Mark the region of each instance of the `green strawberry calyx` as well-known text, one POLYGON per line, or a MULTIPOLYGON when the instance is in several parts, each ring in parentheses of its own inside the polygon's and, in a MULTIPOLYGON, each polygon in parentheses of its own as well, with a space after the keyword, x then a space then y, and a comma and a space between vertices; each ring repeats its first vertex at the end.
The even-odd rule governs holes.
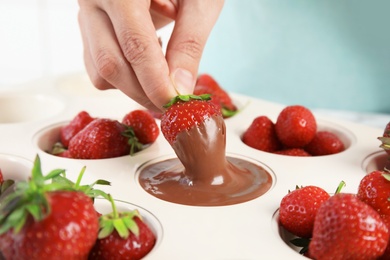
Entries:
POLYGON ((67 150, 61 142, 55 142, 53 146, 50 153, 54 155, 57 155, 62 153, 67 150))
POLYGON ((211 100, 211 94, 207 94, 197 95, 189 94, 187 95, 180 95, 176 96, 169 101, 169 102, 162 107, 167 108, 168 108, 174 104, 181 101, 182 102, 187 102, 191 100, 211 100))
POLYGON ((15 181, 10 179, 6 179, 8 180, 4 180, 1 184, 0 182, 0 197, 1 195, 1 194, 5 193, 6 190, 14 185, 15 181))
POLYGON ((388 158, 387 162, 384 168, 385 171, 389 173, 390 173, 390 137, 388 136, 390 133, 390 128, 388 127, 387 126, 384 135, 387 135, 385 136, 379 137, 377 138, 381 141, 381 145, 379 147, 381 148, 389 155, 388 158))
POLYGON ((108 193, 108 200, 110 201, 112 208, 112 213, 100 216, 99 221, 100 229, 98 234, 98 238, 101 239, 108 237, 115 230, 119 235, 123 239, 127 239, 132 232, 137 237, 139 234, 139 228, 135 220, 135 216, 142 220, 141 216, 138 210, 129 211, 123 212, 118 212, 114 201, 111 195, 108 193))
POLYGON ((130 147, 130 154, 131 156, 135 154, 137 152, 142 150, 143 149, 143 145, 139 140, 135 134, 134 129, 130 126, 124 125, 125 127, 125 131, 121 133, 124 136, 128 139, 128 143, 130 147))
POLYGON ((93 199, 98 196, 107 197, 105 192, 92 188, 96 184, 109 185, 110 183, 103 180, 99 180, 90 185, 80 185, 81 179, 85 170, 85 166, 82 170, 75 184, 66 178, 64 169, 55 169, 51 171, 46 175, 43 175, 42 171, 41 162, 38 154, 35 159, 30 178, 29 180, 17 182, 13 192, 3 196, 0 201, 0 235, 11 229, 17 234, 22 229, 28 218, 30 215, 36 221, 41 221, 50 214, 51 208, 46 195, 48 192, 61 191, 75 191, 82 192, 93 199))
POLYGON ((221 112, 224 118, 227 118, 232 117, 238 113, 240 111, 238 110, 232 110, 225 107, 222 107, 221 110, 221 112))
POLYGON ((386 137, 382 136, 383 137, 378 137, 378 139, 383 143, 380 145, 380 149, 381 148, 385 150, 390 150, 390 137, 386 137))

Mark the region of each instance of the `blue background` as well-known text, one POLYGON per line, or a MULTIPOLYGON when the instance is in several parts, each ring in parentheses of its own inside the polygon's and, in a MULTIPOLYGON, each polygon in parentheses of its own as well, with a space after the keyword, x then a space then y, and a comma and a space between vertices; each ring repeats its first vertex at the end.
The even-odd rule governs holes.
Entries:
POLYGON ((221 14, 207 42, 202 59, 199 72, 211 74, 227 90, 288 105, 299 104, 312 108, 337 109, 368 112, 390 113, 390 37, 389 33, 390 17, 390 0, 334 0, 330 1, 308 0, 226 0, 221 14))

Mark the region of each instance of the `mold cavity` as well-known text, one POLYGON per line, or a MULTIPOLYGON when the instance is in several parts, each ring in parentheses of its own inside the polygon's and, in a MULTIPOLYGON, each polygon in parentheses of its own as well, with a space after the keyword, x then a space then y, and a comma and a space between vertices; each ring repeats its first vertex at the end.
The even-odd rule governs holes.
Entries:
POLYGON ((149 161, 140 167, 137 172, 136 176, 142 188, 150 194, 160 199, 174 203, 195 206, 220 206, 236 204, 246 202, 257 198, 265 194, 271 189, 275 182, 275 177, 271 169, 258 161, 246 157, 235 155, 229 155, 226 157, 228 165, 222 172, 216 172, 216 168, 210 163, 209 168, 210 174, 204 174, 213 177, 209 179, 201 177, 197 175, 191 176, 187 174, 184 167, 178 158, 167 156, 149 161))
POLYGON ((36 145, 38 149, 47 153, 51 153, 51 152, 53 148, 54 144, 60 141, 60 133, 61 127, 65 125, 67 123, 63 122, 62 123, 58 123, 53 125, 51 125, 41 130, 34 136, 33 141, 35 145, 36 145))
POLYGON ((10 154, 6 154, 2 153, 1 155, 0 153, 0 169, 4 177, 4 180, 10 179, 16 181, 23 181, 28 179, 31 174, 31 171, 33 167, 33 163, 30 161, 22 157, 10 154))
POLYGON ((368 174, 369 173, 373 171, 386 169, 390 170, 390 164, 389 155, 384 151, 380 151, 371 154, 364 159, 362 165, 363 170, 368 174))
POLYGON ((63 110, 64 104, 59 100, 52 97, 45 96, 39 95, 5 95, 0 97, 0 111, 2 111, 0 114, 0 124, 17 123, 27 122, 39 120, 48 118, 57 114, 63 110))
POLYGON ((292 234, 286 230, 280 225, 279 220, 279 210, 278 210, 273 214, 272 221, 272 227, 277 236, 281 238, 281 239, 286 245, 299 254, 299 252, 302 248, 296 246, 291 243, 290 241, 298 237, 292 234))
MULTIPOLYGON (((160 244, 163 238, 163 228, 160 222, 156 216, 149 211, 137 205, 120 200, 115 200, 115 204, 117 208, 118 212, 130 211, 134 210, 138 210, 143 220, 149 227, 156 237, 156 242, 153 248, 148 255, 149 256, 155 252, 160 244)), ((102 214, 108 214, 112 212, 112 208, 110 202, 104 199, 97 198, 94 204, 97 211, 102 214)))
MULTIPOLYGON (((332 133, 336 135, 344 145, 344 150, 340 152, 342 152, 348 149, 353 146, 356 141, 356 137, 352 132, 345 128, 339 125, 329 122, 325 121, 317 120, 317 131, 327 131, 332 133)), ((244 129, 240 136, 241 141, 243 138, 244 132, 246 131, 250 124, 249 124, 246 129, 244 129)), ((323 155, 316 155, 319 156, 325 156, 323 155)), ((256 148, 251 148, 254 149, 256 148)))

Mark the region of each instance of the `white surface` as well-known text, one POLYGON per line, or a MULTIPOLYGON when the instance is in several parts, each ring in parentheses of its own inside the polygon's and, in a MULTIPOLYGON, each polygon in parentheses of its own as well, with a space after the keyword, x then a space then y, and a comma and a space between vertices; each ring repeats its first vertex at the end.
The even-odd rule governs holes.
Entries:
POLYGON ((369 126, 378 128, 385 129, 386 125, 390 122, 390 114, 374 113, 364 113, 349 111, 336 110, 318 109, 312 110, 318 114, 319 114, 330 117, 349 121, 369 126))
MULTIPOLYGON (((79 7, 77 1, 63 0, 0 0, 0 7, 1 12, 0 19, 0 89, 13 89, 20 86, 19 84, 31 81, 37 79, 77 72, 85 70, 84 66, 82 42, 77 18, 79 7)), ((163 29, 159 33, 162 37, 165 49, 169 37, 172 24, 163 29)))
MULTIPOLYGON (((75 160, 56 157, 48 154, 40 149, 39 141, 50 126, 69 120, 82 110, 87 110, 92 116, 107 117, 121 119, 127 112, 140 107, 117 91, 109 92, 104 95, 90 86, 89 82, 84 80, 84 75, 77 75, 43 80, 25 85, 30 95, 39 94, 54 99, 64 107, 46 117, 12 123, 0 124, 0 152, 24 157, 33 160, 37 152, 41 157, 44 172, 57 168, 65 168, 69 177, 75 179, 82 167, 88 166, 84 177, 85 184, 100 178, 112 181, 112 187, 104 187, 114 198, 138 205, 156 217, 161 226, 160 239, 158 245, 146 259, 295 259, 304 259, 284 243, 279 234, 273 217, 283 196, 297 185, 318 185, 332 193, 342 179, 346 182, 345 192, 356 192, 359 181, 365 174, 365 158, 380 150, 377 137, 382 134, 383 129, 337 119, 319 114, 315 114, 320 128, 332 129, 344 139, 348 147, 346 151, 334 155, 309 158, 282 156, 255 150, 242 143, 240 137, 256 116, 265 114, 274 120, 284 106, 240 95, 232 94, 235 102, 241 108, 246 105, 242 112, 226 120, 227 134, 227 153, 235 153, 258 160, 271 169, 276 178, 273 188, 264 195, 254 200, 240 204, 222 207, 196 207, 179 205, 162 201, 150 195, 142 189, 136 178, 137 170, 144 162, 174 153, 162 135, 151 146, 132 157, 128 156, 101 160, 75 160), (81 88, 83 95, 76 93, 81 88)), ((23 104, 30 108, 32 114, 34 109, 27 102, 23 104)), ((6 91, 2 91, 0 97, 6 97, 6 91)), ((20 91, 25 92, 21 86, 20 91)))
POLYGON ((79 31, 77 19, 78 5, 77 1, 61 0, 1 0, 0 5, 1 14, 0 19, 0 89, 16 88, 14 85, 43 77, 52 76, 83 70, 84 69, 81 38, 79 31))

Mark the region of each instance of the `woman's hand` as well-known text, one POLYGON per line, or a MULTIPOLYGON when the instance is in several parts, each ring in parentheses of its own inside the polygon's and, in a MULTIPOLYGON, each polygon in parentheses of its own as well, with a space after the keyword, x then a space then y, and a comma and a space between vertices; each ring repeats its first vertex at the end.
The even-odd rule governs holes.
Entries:
POLYGON ((223 0, 98 0, 79 0, 79 21, 84 47, 84 57, 86 69, 94 85, 99 89, 117 88, 146 108, 158 111, 162 111, 162 106, 179 93, 184 94, 192 93, 196 80, 199 64, 206 41, 218 17, 223 5, 223 0), (156 30, 172 21, 176 22, 164 56, 156 34, 156 30))

